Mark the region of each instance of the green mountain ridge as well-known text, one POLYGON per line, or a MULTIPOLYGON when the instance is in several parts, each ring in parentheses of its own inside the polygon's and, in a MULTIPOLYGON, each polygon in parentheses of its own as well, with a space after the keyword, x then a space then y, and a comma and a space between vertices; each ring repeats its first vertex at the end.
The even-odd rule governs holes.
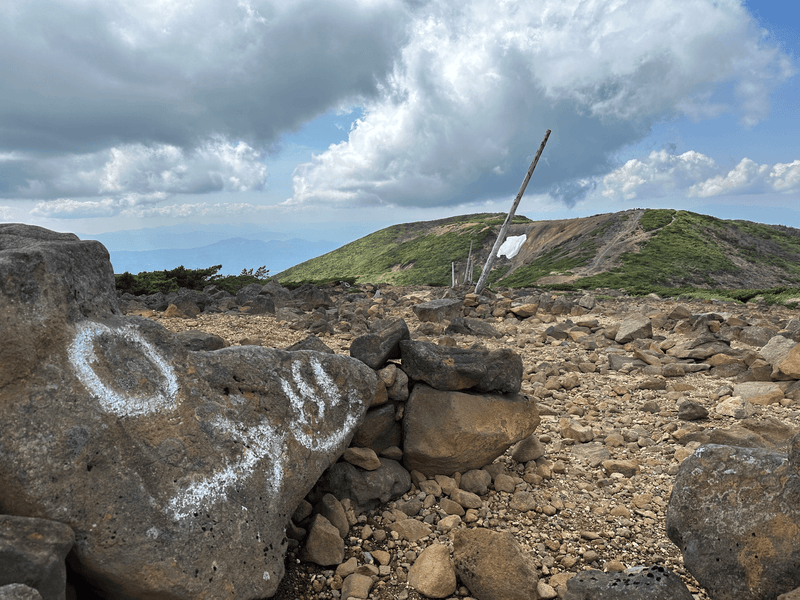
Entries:
MULTIPOLYGON (((754 289, 800 286, 800 230, 788 227, 722 219, 682 210, 662 209, 636 209, 567 220, 535 221, 517 215, 509 229, 508 236, 527 236, 518 254, 511 259, 499 256, 489 280, 496 285, 510 288, 555 286, 566 289, 612 288, 643 291, 651 288, 754 289)), ((295 266, 277 275, 283 285, 342 280, 358 283, 390 283, 396 285, 451 285, 451 262, 462 281, 470 247, 473 243, 474 282, 478 277, 505 218, 504 214, 482 213, 388 227, 328 253, 295 266)))

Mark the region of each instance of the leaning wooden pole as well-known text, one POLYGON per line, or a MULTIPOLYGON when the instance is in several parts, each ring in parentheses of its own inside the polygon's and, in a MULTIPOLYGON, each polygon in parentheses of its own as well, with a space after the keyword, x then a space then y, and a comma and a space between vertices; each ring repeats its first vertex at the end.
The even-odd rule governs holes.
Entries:
POLYGON ((470 247, 465 270, 464 281, 465 283, 469 282, 470 284, 472 281, 472 277, 470 269, 471 265, 472 255, 473 242, 471 239, 470 243, 470 247))
POLYGON ((475 294, 480 294, 483 290, 485 286, 490 272, 496 259, 498 250, 505 240, 506 234, 514 215, 545 146, 552 131, 548 129, 534 159, 529 168, 518 193, 507 216, 481 274, 475 289, 475 294))

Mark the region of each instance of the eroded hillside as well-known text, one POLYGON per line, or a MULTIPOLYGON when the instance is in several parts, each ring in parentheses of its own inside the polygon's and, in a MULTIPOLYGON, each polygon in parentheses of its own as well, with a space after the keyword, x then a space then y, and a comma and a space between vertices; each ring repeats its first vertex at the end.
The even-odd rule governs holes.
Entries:
MULTIPOLYGON (((518 253, 511 259, 499 257, 489 281, 508 287, 563 284, 584 288, 608 287, 629 289, 643 286, 763 289, 800 284, 800 230, 781 226, 719 219, 686 211, 635 209, 568 220, 534 221, 517 216, 509 229, 508 236, 527 236, 518 253)), ((450 285, 453 266, 459 280, 463 281, 471 243, 474 263, 473 281, 477 279, 498 234, 505 215, 484 213, 440 220, 399 225, 381 230, 318 258, 305 262, 279 275, 281 282, 349 280, 356 282, 385 282, 405 285, 424 284, 450 285)))

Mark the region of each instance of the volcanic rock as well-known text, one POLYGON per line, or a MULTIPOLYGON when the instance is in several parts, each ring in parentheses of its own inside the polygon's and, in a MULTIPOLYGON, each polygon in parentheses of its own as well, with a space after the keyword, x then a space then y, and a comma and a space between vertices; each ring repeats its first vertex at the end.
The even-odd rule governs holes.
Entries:
POLYGON ((319 480, 316 489, 322 492, 330 492, 337 498, 342 500, 347 499, 352 500, 356 509, 362 511, 371 509, 382 503, 386 503, 401 496, 409 490, 411 486, 410 474, 396 461, 385 458, 380 458, 381 465, 378 469, 370 471, 364 471, 346 462, 338 462, 325 472, 319 480))
POLYGON ((455 348, 424 342, 408 340, 400 342, 401 357, 404 371, 412 379, 424 381, 434 388, 442 391, 472 389, 481 392, 519 393, 523 372, 522 358, 510 349, 504 349, 492 351, 455 348))
POLYGON ((235 347, 209 352, 188 352, 170 332, 147 318, 118 316, 112 270, 106 250, 96 242, 81 242, 74 236, 21 225, 0 225, 0 316, 4 338, 0 351, 0 401, 5 415, 0 425, 0 504, 6 512, 56 519, 75 531, 74 568, 108 594, 169 599, 208 597, 262 598, 273 594, 284 572, 284 530, 290 514, 325 469, 344 451, 373 397, 376 385, 375 372, 348 357, 309 353, 293 353, 257 347, 235 347))
POLYGON ((187 350, 194 351, 211 351, 220 349, 225 347, 225 341, 220 337, 216 335, 196 330, 188 330, 176 334, 177 341, 184 346, 187 350))
POLYGON ((431 301, 425 303, 412 306, 412 310, 420 321, 427 322, 442 323, 453 319, 460 316, 463 303, 461 299, 449 299, 445 298, 431 301))
POLYGON ((693 600, 693 597, 679 576, 663 566, 653 566, 649 567, 636 567, 620 572, 605 573, 601 571, 589 570, 581 572, 567 582, 567 592, 563 600, 693 600))
POLYGON ((479 468, 490 463, 510 446, 533 433, 540 421, 535 403, 526 397, 519 395, 479 394, 436 390, 424 384, 419 384, 414 387, 406 406, 403 424, 404 432, 404 463, 409 470, 415 469, 427 475, 446 474, 479 468))
POLYGON ((388 327, 377 333, 367 334, 354 339, 350 347, 350 356, 362 361, 374 370, 382 368, 389 359, 401 357, 399 343, 403 340, 410 340, 410 334, 406 322, 402 319, 398 319, 388 327))
POLYGON ((75 537, 71 528, 59 522, 43 519, 0 515, 0 586, 16 583, 23 584, 35 589, 44 600, 65 600, 66 572, 65 558, 75 542, 75 537))
POLYGON ((490 337, 497 338, 502 337, 501 333, 491 325, 479 319, 456 317, 451 322, 445 330, 445 334, 449 335, 456 334, 471 335, 481 337, 490 337))
POLYGON ((666 523, 668 536, 681 549, 686 567, 715 600, 754 600, 775 597, 800 586, 800 574, 796 567, 800 549, 800 436, 793 438, 789 455, 766 450, 714 445, 703 446, 681 463, 667 510, 666 523))

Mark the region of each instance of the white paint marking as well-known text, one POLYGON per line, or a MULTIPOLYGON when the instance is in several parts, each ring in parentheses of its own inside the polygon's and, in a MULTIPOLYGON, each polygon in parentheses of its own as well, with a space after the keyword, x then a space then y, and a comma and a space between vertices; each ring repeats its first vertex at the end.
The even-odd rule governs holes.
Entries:
POLYGON ((256 426, 246 429, 240 425, 218 416, 211 423, 217 429, 232 436, 243 444, 243 456, 240 460, 227 465, 224 469, 207 478, 202 478, 194 482, 170 500, 168 507, 176 520, 185 518, 209 504, 214 504, 222 499, 228 489, 236 485, 239 480, 249 477, 261 459, 268 456, 272 464, 272 480, 269 484, 271 496, 277 496, 281 488, 284 474, 282 457, 285 437, 277 433, 273 427, 265 421, 256 426))
POLYGON ((114 331, 104 324, 88 322, 77 324, 78 333, 68 349, 68 355, 76 376, 92 395, 96 396, 105 411, 120 416, 136 416, 148 414, 161 410, 175 408, 175 400, 178 389, 177 379, 172 369, 150 343, 137 331, 128 325, 114 331), (98 360, 94 350, 94 340, 103 334, 120 337, 140 348, 143 354, 156 368, 165 381, 161 389, 153 396, 146 397, 138 396, 129 396, 111 389, 100 380, 92 365, 98 360))
MULTIPOLYGON (((85 322, 77 325, 78 333, 68 349, 69 359, 78 378, 91 394, 97 397, 103 410, 121 417, 134 417, 177 408, 178 383, 174 371, 152 345, 132 326, 124 326, 114 330, 101 323, 85 322), (115 391, 102 382, 92 365, 98 361, 94 348, 94 340, 103 334, 121 337, 141 350, 142 354, 154 365, 164 380, 163 388, 154 396, 131 396, 115 391)), ((280 493, 284 478, 286 435, 265 419, 249 429, 219 415, 210 422, 215 429, 232 437, 242 443, 242 457, 210 476, 197 478, 183 489, 178 491, 167 503, 166 510, 176 520, 182 520, 225 499, 227 491, 252 475, 263 458, 270 458, 272 476, 267 485, 267 493, 274 500, 280 493)), ((309 450, 326 451, 341 443, 355 426, 356 416, 349 410, 341 426, 333 428, 333 432, 325 437, 315 431, 305 407, 309 402, 317 408, 316 423, 323 422, 327 410, 341 403, 345 398, 317 358, 310 358, 310 373, 303 373, 300 361, 295 361, 291 368, 291 381, 280 379, 281 387, 297 416, 297 425, 288 433, 309 450), (312 430, 312 434, 305 433, 304 426, 312 430)), ((151 528, 145 534, 154 539, 160 534, 156 528, 151 528)), ((346 398, 352 402, 359 400, 354 389, 346 398)), ((237 397, 232 400, 234 404, 242 404, 246 399, 237 397)), ((264 579, 269 581, 269 572, 264 572, 264 579)))

